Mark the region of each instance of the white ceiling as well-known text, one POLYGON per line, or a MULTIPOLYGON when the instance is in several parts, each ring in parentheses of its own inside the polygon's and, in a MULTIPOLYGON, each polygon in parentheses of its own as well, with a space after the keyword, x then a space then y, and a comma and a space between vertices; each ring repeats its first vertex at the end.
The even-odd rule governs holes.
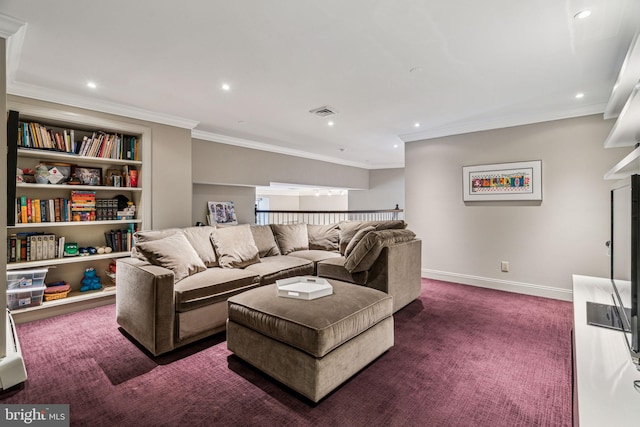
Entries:
POLYGON ((401 167, 404 163, 404 142, 439 136, 603 112, 631 39, 640 26, 640 0, 272 0, 95 1, 81 0, 0 0, 0 13, 26 23, 8 42, 8 93, 15 94, 191 128, 196 137, 369 168, 401 167), (335 108, 334 127, 327 126, 328 119, 311 115, 308 110, 324 106, 335 108), (574 15, 587 7, 594 13, 587 19, 575 20, 574 15), (85 85, 90 79, 98 85, 93 91, 85 85), (232 86, 228 93, 220 89, 223 82, 232 86), (574 98, 577 92, 584 92, 583 99, 574 98))

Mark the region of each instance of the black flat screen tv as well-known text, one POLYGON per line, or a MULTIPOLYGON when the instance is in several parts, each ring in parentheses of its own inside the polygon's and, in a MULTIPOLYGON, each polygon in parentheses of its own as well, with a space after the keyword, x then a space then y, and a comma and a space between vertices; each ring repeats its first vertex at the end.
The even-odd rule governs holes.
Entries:
POLYGON ((611 190, 611 202, 610 209, 611 213, 610 246, 610 277, 612 285, 612 305, 587 303, 587 320, 589 324, 622 330, 625 336, 631 357, 636 366, 640 371, 640 325, 638 321, 638 314, 640 310, 638 296, 640 287, 640 175, 633 175, 627 179, 619 181, 611 190))

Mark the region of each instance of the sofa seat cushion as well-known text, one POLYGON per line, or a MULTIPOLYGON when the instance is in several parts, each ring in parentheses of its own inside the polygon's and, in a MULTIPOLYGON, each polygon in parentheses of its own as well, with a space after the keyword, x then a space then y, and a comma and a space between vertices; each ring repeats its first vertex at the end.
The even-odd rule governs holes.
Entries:
POLYGON ((345 263, 345 257, 339 256, 340 257, 335 257, 324 260, 317 263, 317 275, 320 277, 339 280, 360 285, 364 285, 368 283, 369 274, 368 271, 353 273, 348 272, 344 265, 345 263))
POLYGON ((217 267, 213 267, 194 275, 190 276, 175 284, 174 290, 175 296, 175 307, 176 311, 181 312, 187 311, 225 300, 229 297, 237 293, 242 292, 258 285, 260 278, 256 273, 241 269, 230 269, 217 267))
POLYGON ((392 315, 392 297, 380 291, 337 281, 332 281, 333 295, 308 301, 276 296, 275 285, 260 287, 233 297, 229 299, 228 311, 229 321, 239 324, 273 339, 303 351, 317 358, 321 358, 333 350, 392 315))
POLYGON ((246 271, 260 276, 261 285, 273 283, 277 280, 290 277, 308 275, 313 274, 314 268, 313 262, 300 258, 280 255, 262 258, 260 263, 253 264, 245 268, 246 271))
POLYGON ((315 262, 316 263, 328 259, 332 258, 341 257, 341 255, 337 252, 322 250, 303 250, 291 252, 288 256, 300 258, 315 262))

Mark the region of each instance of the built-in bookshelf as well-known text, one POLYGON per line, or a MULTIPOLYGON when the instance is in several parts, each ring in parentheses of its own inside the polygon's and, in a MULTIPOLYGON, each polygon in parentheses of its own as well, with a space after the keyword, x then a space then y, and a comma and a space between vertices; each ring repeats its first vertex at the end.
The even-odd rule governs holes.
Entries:
POLYGON ((604 115, 605 119, 616 118, 616 122, 604 143, 604 148, 621 147, 637 147, 626 156, 605 174, 605 180, 618 180, 634 174, 640 174, 640 122, 638 118, 640 114, 640 34, 638 32, 631 43, 605 111, 604 115))
POLYGON ((150 128, 127 122, 114 121, 99 114, 91 115, 21 103, 8 103, 8 168, 14 171, 15 175, 8 172, 7 241, 7 271, 15 272, 24 269, 47 268, 46 283, 62 281, 70 283, 72 290, 66 298, 43 302, 42 305, 11 310, 17 323, 112 302, 115 297, 115 283, 109 273, 109 265, 119 258, 129 256, 134 230, 150 228, 150 169, 151 135, 150 128), (104 287, 100 291, 79 292, 85 268, 95 268, 104 287), (50 245, 40 248, 38 239, 31 236, 44 236, 50 245), (87 253, 89 248, 95 248, 97 253, 87 253), (73 247, 81 249, 74 254, 73 247))

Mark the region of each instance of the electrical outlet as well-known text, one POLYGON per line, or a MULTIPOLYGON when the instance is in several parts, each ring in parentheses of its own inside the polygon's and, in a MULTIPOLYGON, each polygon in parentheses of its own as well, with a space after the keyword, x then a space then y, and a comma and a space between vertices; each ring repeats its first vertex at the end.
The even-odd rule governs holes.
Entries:
POLYGON ((501 271, 504 272, 509 272, 509 262, 507 261, 501 261, 501 271))

